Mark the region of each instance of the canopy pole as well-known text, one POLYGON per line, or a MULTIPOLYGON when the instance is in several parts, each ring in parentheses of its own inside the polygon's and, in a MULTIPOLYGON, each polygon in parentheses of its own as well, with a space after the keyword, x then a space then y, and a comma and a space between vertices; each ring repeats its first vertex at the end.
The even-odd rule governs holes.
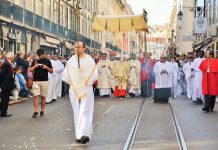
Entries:
POLYGON ((147 58, 147 34, 145 29, 144 34, 144 46, 145 52, 144 50, 145 54, 145 58, 147 58))

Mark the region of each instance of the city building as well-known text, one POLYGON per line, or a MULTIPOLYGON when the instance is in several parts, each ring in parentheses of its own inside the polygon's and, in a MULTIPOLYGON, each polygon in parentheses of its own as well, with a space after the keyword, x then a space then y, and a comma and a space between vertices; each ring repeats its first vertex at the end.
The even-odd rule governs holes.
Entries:
POLYGON ((195 6, 200 8, 200 11, 197 12, 196 15, 198 18, 206 18, 206 30, 204 33, 200 34, 196 34, 195 51, 202 50, 211 49, 215 51, 215 56, 218 57, 218 18, 218 0, 196 0, 195 6))
MULTIPOLYGON (((76 0, 28 0, 28 2, 25 0, 0 0, 0 47, 3 47, 5 51, 14 51, 15 53, 18 51, 26 52, 33 51, 39 48, 45 48, 46 52, 58 52, 61 54, 70 53, 73 45, 77 39, 76 28, 76 0)), ((81 9, 79 14, 80 22, 80 38, 86 45, 88 49, 100 49, 101 45, 98 40, 98 34, 93 34, 92 29, 92 20, 98 5, 97 4, 97 0, 82 0, 80 4, 81 9)))
POLYGON ((164 24, 166 25, 157 25, 149 27, 149 33, 147 35, 147 51, 152 53, 153 58, 158 59, 159 59, 162 53, 163 55, 166 49, 167 44, 166 42, 167 32, 169 24, 164 24))

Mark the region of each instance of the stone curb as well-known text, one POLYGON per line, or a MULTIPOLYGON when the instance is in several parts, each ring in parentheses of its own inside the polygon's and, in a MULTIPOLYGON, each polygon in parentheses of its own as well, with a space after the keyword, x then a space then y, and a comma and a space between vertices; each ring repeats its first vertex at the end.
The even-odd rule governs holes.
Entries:
POLYGON ((25 98, 21 100, 11 101, 9 102, 9 106, 21 103, 30 99, 31 98, 25 98))

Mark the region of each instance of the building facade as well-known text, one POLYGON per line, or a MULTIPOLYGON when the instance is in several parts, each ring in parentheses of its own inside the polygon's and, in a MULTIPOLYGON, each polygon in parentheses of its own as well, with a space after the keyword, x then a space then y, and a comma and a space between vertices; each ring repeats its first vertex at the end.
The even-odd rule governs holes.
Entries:
POLYGON ((163 25, 157 25, 150 27, 149 28, 149 33, 147 35, 147 51, 152 53, 153 58, 158 59, 160 58, 161 54, 164 54, 164 52, 166 49, 167 44, 166 42, 167 32, 169 25, 170 24, 167 24, 163 25))
MULTIPOLYGON (((25 0, 0 0, 0 47, 3 47, 5 51, 14 51, 15 53, 18 51, 27 52, 36 50, 39 48, 45 48, 46 52, 50 52, 52 53, 57 52, 61 54, 70 53, 73 47, 72 46, 77 39, 76 28, 76 1, 74 0, 28 0, 28 2, 25 0)), ((97 4, 98 0, 82 0, 80 4, 81 9, 79 14, 80 22, 79 20, 80 28, 80 38, 86 45, 88 49, 100 49, 101 45, 98 40, 98 34, 93 34, 92 29, 92 24, 93 16, 97 9, 97 4)))
POLYGON ((201 9, 201 11, 197 12, 196 16, 199 17, 205 17, 207 22, 207 25, 206 30, 204 34, 197 34, 196 37, 195 50, 198 50, 203 49, 201 50, 211 49, 215 51, 215 56, 218 57, 218 19, 218 0, 196 0, 196 4, 195 2, 196 7, 200 7, 201 9))

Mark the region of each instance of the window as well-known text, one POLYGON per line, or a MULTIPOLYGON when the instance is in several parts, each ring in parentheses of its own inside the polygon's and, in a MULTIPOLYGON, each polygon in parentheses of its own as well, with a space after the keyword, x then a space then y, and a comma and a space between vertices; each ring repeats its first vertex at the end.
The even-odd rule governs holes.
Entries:
POLYGON ((62 27, 63 23, 63 5, 61 5, 60 8, 60 22, 59 22, 62 27))
POLYGON ((48 17, 49 21, 51 18, 51 0, 47 0, 47 5, 48 17))
POLYGON ((70 29, 73 30, 73 12, 71 8, 70 11, 70 29))
POLYGON ((43 0, 39 0, 40 12, 40 14, 39 15, 43 17, 43 7, 44 9, 43 4, 43 0))
POLYGON ((53 19, 54 23, 58 24, 57 23, 58 13, 58 4, 57 0, 55 0, 54 5, 54 19, 53 17, 54 21, 53 19))
POLYGON ((213 19, 212 17, 213 21, 213 24, 217 23, 216 22, 216 0, 213 0, 213 17, 212 15, 213 19))
POLYGON ((65 18, 65 24, 67 29, 68 27, 68 6, 66 6, 66 10, 65 15, 66 13, 65 18))

